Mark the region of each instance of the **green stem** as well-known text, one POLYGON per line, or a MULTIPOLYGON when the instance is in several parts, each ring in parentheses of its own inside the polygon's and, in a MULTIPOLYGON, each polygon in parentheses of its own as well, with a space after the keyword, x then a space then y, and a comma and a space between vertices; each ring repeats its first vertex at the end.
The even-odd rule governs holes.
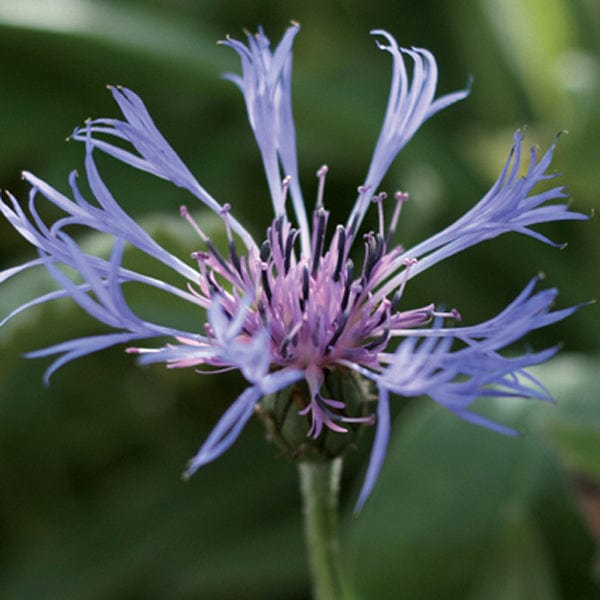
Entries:
POLYGON ((339 457, 329 461, 319 462, 300 462, 299 467, 303 505, 305 533, 309 564, 314 592, 314 600, 343 600, 347 598, 344 588, 341 570, 339 562, 338 525, 338 506, 339 486, 343 460, 339 457))

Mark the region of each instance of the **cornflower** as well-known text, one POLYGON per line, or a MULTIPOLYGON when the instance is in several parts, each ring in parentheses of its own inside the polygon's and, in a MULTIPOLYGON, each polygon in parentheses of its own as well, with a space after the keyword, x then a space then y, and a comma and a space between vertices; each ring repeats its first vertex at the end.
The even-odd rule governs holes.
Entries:
POLYGON ((488 193, 457 221, 409 250, 392 243, 407 192, 397 192, 389 198, 378 188, 393 160, 428 118, 468 95, 468 88, 436 98, 437 64, 429 50, 400 48, 388 32, 373 30, 379 48, 392 55, 392 81, 386 113, 369 168, 347 220, 328 234, 329 214, 324 201, 327 166, 317 170, 318 190, 315 208, 309 218, 299 182, 291 98, 292 43, 300 27, 293 22, 273 52, 262 28, 244 43, 228 38, 221 43, 235 50, 241 59, 242 75, 226 75, 240 88, 265 169, 274 215, 263 242, 256 242, 227 203, 221 204, 202 187, 156 127, 141 99, 128 88, 109 88, 124 117, 89 120, 71 136, 85 145, 85 171, 94 202, 89 202, 79 188, 75 171, 69 178, 72 197, 64 195, 28 171, 22 175, 31 187, 27 211, 8 191, 0 207, 7 220, 39 252, 39 257, 0 273, 0 282, 40 265, 46 268, 59 288, 32 299, 10 313, 1 324, 33 306, 67 296, 113 332, 69 340, 26 354, 27 358, 56 357, 44 375, 46 380, 60 367, 77 358, 121 343, 144 364, 164 362, 170 368, 192 367, 206 373, 239 370, 249 385, 225 412, 188 466, 188 476, 230 448, 264 397, 304 384, 297 411, 307 422, 309 440, 331 431, 344 435, 352 424, 375 424, 373 448, 357 507, 362 507, 374 485, 383 462, 390 432, 390 394, 412 397, 426 395, 461 418, 505 434, 517 432, 471 411, 472 402, 480 396, 517 397, 551 401, 550 392, 524 369, 553 357, 556 347, 507 357, 500 352, 531 331, 554 323, 572 314, 578 307, 552 310, 556 289, 537 290, 534 278, 499 315, 476 325, 458 326, 459 312, 438 310, 434 303, 414 308, 404 306, 403 293, 410 279, 473 245, 509 232, 518 232, 553 246, 559 246, 531 227, 539 223, 586 218, 563 203, 549 203, 567 198, 563 185, 535 192, 536 186, 557 176, 548 172, 556 142, 540 157, 532 148, 526 174, 522 178, 522 133, 517 132, 506 165, 488 193), (191 261, 173 255, 152 238, 123 210, 101 177, 93 156, 98 151, 182 188, 221 218, 228 242, 227 251, 219 250, 184 205, 180 214, 196 231, 203 249, 192 252, 191 261), (128 305, 122 287, 132 282, 165 292, 206 312, 205 331, 185 331, 141 318, 128 305), (365 414, 351 414, 345 397, 328 398, 323 383, 333 374, 343 378, 353 372, 377 390, 376 406, 365 414), (182 279, 180 287, 122 265, 126 244, 173 270, 182 279), (110 257, 88 253, 68 232, 73 225, 112 236, 110 257), (64 214, 48 226, 41 217, 36 205, 42 198, 64 214), (378 216, 378 227, 360 235, 364 217, 373 204, 378 216), (360 267, 350 257, 361 241, 365 249, 360 267), (168 337, 171 342, 148 347, 141 341, 168 337), (412 62, 412 76, 407 71, 405 57, 412 62), (77 276, 68 277, 64 265, 77 276))

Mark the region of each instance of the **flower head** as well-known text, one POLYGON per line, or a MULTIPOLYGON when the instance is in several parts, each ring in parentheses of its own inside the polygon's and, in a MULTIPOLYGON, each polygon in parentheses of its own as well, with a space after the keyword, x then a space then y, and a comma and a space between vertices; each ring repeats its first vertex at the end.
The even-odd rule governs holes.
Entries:
POLYGON ((239 369, 249 384, 245 391, 233 402, 190 463, 188 474, 220 455, 234 442, 262 398, 301 383, 307 391, 297 412, 308 420, 308 437, 317 439, 328 430, 343 434, 351 423, 376 423, 375 439, 359 508, 372 490, 385 455, 390 426, 389 393, 410 397, 428 395, 461 418, 511 435, 513 431, 471 412, 471 403, 482 394, 551 400, 549 392, 523 369, 551 358, 556 348, 505 358, 500 352, 530 331, 564 319, 578 307, 552 311, 556 290, 535 291, 535 279, 498 316, 477 325, 459 327, 459 312, 438 310, 435 303, 417 307, 406 306, 402 295, 411 278, 448 257, 506 232, 517 231, 549 244, 554 243, 531 228, 541 222, 586 218, 559 201, 567 197, 562 185, 535 192, 536 184, 556 177, 548 172, 555 144, 540 157, 532 149, 526 176, 520 177, 522 134, 518 132, 505 166, 493 187, 471 210, 441 232, 408 250, 394 244, 394 234, 407 193, 397 192, 389 197, 378 188, 393 159, 428 118, 469 94, 466 89, 436 98, 437 70, 435 59, 427 50, 399 48, 391 34, 374 30, 378 47, 392 55, 392 81, 386 114, 366 178, 358 188, 356 201, 346 223, 331 227, 325 201, 326 165, 318 169, 318 202, 309 217, 300 187, 291 104, 292 45, 300 26, 293 23, 273 52, 262 29, 244 43, 228 38, 222 43, 236 51, 242 62, 242 76, 227 75, 241 90, 266 173, 274 216, 263 240, 256 241, 234 215, 234 207, 220 203, 204 189, 159 132, 140 98, 128 88, 110 88, 124 119, 95 119, 74 131, 72 138, 85 144, 85 172, 94 201, 88 201, 78 187, 76 173, 70 176, 71 197, 64 195, 29 172, 23 174, 31 189, 27 211, 9 192, 0 204, 4 216, 38 252, 40 257, 0 273, 0 282, 36 266, 44 266, 59 286, 57 290, 32 299, 8 315, 3 322, 34 305, 67 296, 114 332, 71 340, 29 353, 29 357, 56 356, 45 377, 72 359, 121 343, 144 364, 161 362, 172 368, 192 367, 210 374, 239 369), (197 232, 199 249, 192 249, 191 259, 175 256, 150 237, 122 208, 103 181, 93 158, 100 151, 126 164, 178 185, 220 217, 228 240, 227 251, 219 250, 185 206, 180 215, 197 232), (140 318, 128 305, 122 288, 133 281, 160 290, 192 304, 207 315, 204 331, 184 331, 140 318), (323 385, 328 374, 351 371, 370 381, 378 391, 377 406, 366 415, 349 415, 344 397, 327 397, 323 385), (181 279, 180 287, 122 265, 126 243, 173 270, 181 279), (108 235, 113 241, 110 257, 87 253, 68 233, 73 224, 108 235), (64 215, 48 226, 36 209, 40 200, 49 201, 64 215), (378 212, 378 227, 364 232, 361 224, 369 207, 378 212), (68 266, 79 278, 70 279, 60 266, 68 266), (354 263, 359 245, 363 259, 354 263), (404 61, 413 63, 410 78, 404 61))

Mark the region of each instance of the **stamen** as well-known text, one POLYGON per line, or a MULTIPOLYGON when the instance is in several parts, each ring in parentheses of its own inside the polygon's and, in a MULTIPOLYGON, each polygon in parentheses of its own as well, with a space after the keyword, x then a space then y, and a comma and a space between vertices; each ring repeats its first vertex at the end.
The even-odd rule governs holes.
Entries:
POLYGON ((454 308, 450 311, 438 311, 434 310, 431 312, 432 316, 437 317, 446 318, 450 318, 460 322, 462 319, 462 317, 458 310, 454 308))
POLYGON ((376 421, 376 417, 375 414, 371 414, 364 417, 342 417, 342 421, 346 423, 363 423, 369 425, 374 425, 376 421))
POLYGON ((347 323, 349 318, 350 312, 349 310, 343 310, 336 330, 326 345, 325 350, 326 353, 329 353, 333 348, 339 339, 347 323))
POLYGON ((405 192, 396 191, 394 195, 395 201, 396 199, 396 204, 390 223, 386 237, 386 246, 389 246, 395 233, 401 211, 402 206, 409 198, 409 194, 405 192))
POLYGON ((293 229, 290 231, 286 240, 284 258, 284 272, 286 275, 289 271, 291 260, 293 247, 296 240, 300 231, 293 229))
POLYGON ((295 345, 297 342, 297 333, 302 327, 304 323, 300 321, 289 331, 282 342, 280 350, 281 355, 284 359, 289 357, 287 352, 289 345, 293 343, 295 345))
POLYGON ((210 256, 207 252, 196 251, 191 253, 191 258, 197 261, 198 266, 202 277, 206 280, 207 269, 206 265, 206 261, 210 256))
POLYGON ((379 346, 383 344, 387 344, 390 332, 389 328, 386 327, 382 333, 371 341, 362 347, 367 350, 373 350, 379 346))
POLYGON ((299 300, 300 304, 301 311, 304 312, 306 304, 309 298, 310 289, 309 284, 309 273, 308 268, 304 264, 302 272, 302 295, 299 300))
POLYGON ((318 189, 317 196, 316 209, 323 207, 324 189, 325 184, 326 176, 328 172, 328 165, 322 165, 319 169, 316 174, 319 179, 318 189))
POLYGON ((200 228, 193 218, 191 216, 188 211, 187 206, 183 205, 180 208, 180 214, 194 229, 198 234, 203 241, 206 241, 208 238, 200 228))
POLYGON ((390 309, 391 305, 390 301, 386 298, 384 298, 380 305, 378 310, 382 311, 381 312, 378 322, 374 326, 374 328, 378 328, 380 326, 389 319, 391 315, 391 311, 390 309))
POLYGON ((338 253, 336 265, 334 270, 333 279, 334 282, 338 282, 340 278, 341 271, 346 254, 345 250, 346 240, 345 230, 342 225, 338 225, 336 229, 337 229, 337 249, 338 253))
POLYGON ((315 210, 313 217, 313 238, 312 275, 315 276, 319 265, 319 260, 321 256, 324 244, 327 222, 329 213, 320 207, 319 209, 315 210))
POLYGON ((219 212, 220 215, 223 219, 226 230, 226 234, 230 243, 232 239, 232 234, 230 224, 229 215, 231 207, 230 203, 225 203, 219 212))
POLYGON ((265 294, 267 298, 270 305, 272 301, 272 293, 271 288, 268 277, 268 266, 269 265, 265 264, 261 266, 261 281, 265 294))
POLYGON ((402 298, 402 289, 398 289, 394 294, 392 298, 391 305, 391 312, 394 313, 398 310, 401 298, 402 298))
POLYGON ((310 329, 311 339, 312 344, 317 350, 320 346, 320 342, 321 330, 322 318, 320 315, 316 315, 316 317, 313 322, 313 326, 311 330, 310 329))
POLYGON ((268 327, 268 320, 265 307, 263 301, 262 303, 262 299, 259 299, 257 303, 257 310, 261 318, 261 319, 263 326, 268 327))
POLYGON ((212 241, 207 237, 204 242, 212 256, 213 256, 225 271, 228 274, 233 277, 235 277, 235 274, 227 262, 219 252, 214 245, 212 241))
POLYGON ((260 250, 259 257, 260 255, 260 260, 265 263, 267 262, 271 254, 271 243, 267 240, 265 240, 262 244, 260 250))
MULTIPOLYGON (((354 240, 356 234, 361 220, 357 212, 353 211, 349 220, 347 228, 347 232, 349 239, 354 240)), ((360 198, 357 199, 356 206, 363 203, 361 197, 367 194, 370 188, 370 186, 361 185, 356 188, 360 198)))
POLYGON ((291 180, 291 176, 287 175, 282 181, 282 187, 281 208, 281 212, 285 215, 285 206, 287 199, 288 191, 290 184, 291 180))
POLYGON ((234 267, 241 278, 243 278, 243 274, 239 257, 236 249, 234 241, 232 237, 229 244, 230 255, 230 259, 234 267))
POLYGON ((346 263, 346 276, 344 284, 344 292, 341 303, 341 310, 344 311, 348 303, 351 288, 353 284, 353 277, 354 267, 353 262, 350 258, 346 263))
POLYGON ((387 192, 380 192, 379 194, 375 195, 372 199, 373 202, 377 204, 378 211, 379 233, 383 239, 385 225, 383 207, 383 202, 387 197, 387 192))
POLYGON ((223 288, 219 285, 215 279, 212 271, 207 271, 205 278, 208 284, 210 292, 214 295, 220 295, 224 292, 223 288))
POLYGON ((402 274, 403 278, 398 289, 394 294, 391 304, 391 311, 395 313, 397 309, 409 278, 409 274, 411 267, 418 263, 418 259, 414 258, 406 258, 401 261, 405 267, 405 269, 402 274))
POLYGON ((378 234, 376 236, 371 232, 364 235, 365 245, 365 258, 363 264, 363 268, 361 280, 364 284, 368 282, 374 268, 383 255, 384 249, 384 244, 382 236, 378 234))

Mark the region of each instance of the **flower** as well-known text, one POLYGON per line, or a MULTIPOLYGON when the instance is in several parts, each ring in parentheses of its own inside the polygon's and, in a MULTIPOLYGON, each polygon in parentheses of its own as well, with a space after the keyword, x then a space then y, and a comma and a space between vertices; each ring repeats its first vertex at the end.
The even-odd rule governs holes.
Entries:
POLYGON ((207 373, 239 369, 249 386, 230 406, 189 464, 188 475, 229 449, 263 397, 303 381, 309 391, 299 412, 309 420, 308 437, 317 438, 327 430, 344 433, 350 422, 376 423, 373 449, 357 507, 361 508, 373 487, 385 456, 390 428, 389 393, 410 397, 426 395, 464 419, 510 435, 516 432, 470 411, 471 403, 481 395, 552 400, 548 391, 524 369, 550 359, 556 347, 506 358, 500 352, 531 331, 570 316, 578 307, 552 311, 556 290, 535 291, 535 278, 498 316, 477 325, 446 327, 446 321, 460 322, 459 312, 438 310, 434 303, 414 308, 404 306, 403 291, 412 277, 460 251, 509 231, 519 232, 551 245, 557 245, 531 228, 538 223, 587 218, 562 203, 549 203, 567 198, 562 185, 535 192, 536 184, 556 177, 548 172, 555 144, 539 158, 532 148, 526 176, 518 177, 522 164, 522 134, 518 132, 504 169, 490 191, 466 214, 439 233, 408 250, 393 244, 394 232, 408 194, 398 191, 390 198, 378 188, 391 163, 423 123, 440 110, 469 95, 468 88, 436 98, 437 64, 427 49, 402 49, 386 31, 374 30, 378 47, 391 55, 393 63, 391 88, 385 116, 369 169, 347 221, 329 235, 324 195, 327 166, 318 169, 318 198, 312 216, 308 216, 299 181, 291 103, 292 44, 300 26, 292 23, 273 52, 263 31, 248 36, 247 44, 228 38, 221 43, 236 51, 242 63, 242 75, 227 75, 241 90, 266 173, 274 215, 263 242, 258 243, 235 217, 231 205, 219 203, 203 188, 157 129, 141 99, 128 88, 110 87, 124 119, 93 119, 74 131, 72 138, 85 144, 85 171, 94 202, 89 202, 80 190, 75 172, 70 177, 71 198, 30 173, 23 173, 31 188, 27 212, 9 192, 0 204, 1 211, 14 228, 38 251, 39 257, 0 273, 0 282, 34 267, 44 266, 58 285, 58 290, 38 296, 14 310, 2 323, 32 306, 67 296, 114 332, 69 340, 28 354, 28 358, 54 356, 45 380, 67 361, 122 343, 144 364, 161 362, 172 368, 192 367, 207 373), (198 234, 202 249, 192 252, 190 261, 173 255, 154 240, 124 211, 100 176, 93 156, 97 151, 179 186, 220 217, 229 242, 226 253, 219 250, 184 206, 180 214, 198 234), (163 291, 206 311, 205 332, 180 330, 140 318, 127 304, 122 287, 133 282, 163 291), (343 398, 326 398, 322 388, 327 373, 351 370, 371 382, 378 392, 376 415, 348 416, 343 398), (122 265, 126 243, 173 270, 182 279, 179 287, 122 265), (113 239, 110 257, 88 253, 68 233, 72 225, 109 235, 113 239), (36 207, 40 199, 50 202, 64 214, 47 226, 36 207), (378 228, 361 234, 362 219, 373 204, 379 216, 378 228), (361 266, 356 267, 350 255, 361 238, 365 248, 361 266), (171 343, 145 346, 141 341, 168 337, 171 343), (406 71, 405 57, 413 63, 411 78, 406 71), (61 266, 68 266, 78 277, 71 279, 61 266))

